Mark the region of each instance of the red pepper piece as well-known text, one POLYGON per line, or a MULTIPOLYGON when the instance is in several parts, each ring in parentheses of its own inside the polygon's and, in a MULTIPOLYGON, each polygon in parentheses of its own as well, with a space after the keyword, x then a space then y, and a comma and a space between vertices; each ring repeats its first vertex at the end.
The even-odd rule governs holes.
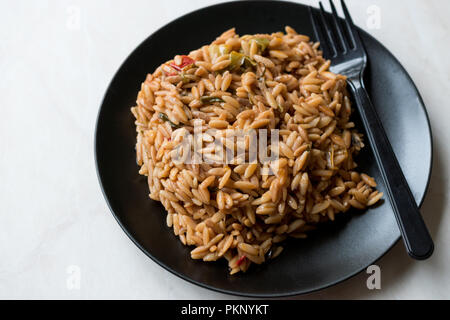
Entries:
POLYGON ((243 263, 246 258, 245 254, 244 256, 243 256, 238 260, 236 264, 238 265, 236 266, 239 266, 243 263))
POLYGON ((175 63, 171 63, 170 66, 176 70, 178 71, 182 71, 185 67, 189 66, 195 63, 195 60, 194 60, 189 57, 184 55, 180 57, 182 57, 182 61, 180 65, 176 65, 175 63))
POLYGON ((182 68, 181 68, 177 65, 173 63, 172 63, 170 64, 169 65, 169 66, 178 71, 182 71, 182 68))

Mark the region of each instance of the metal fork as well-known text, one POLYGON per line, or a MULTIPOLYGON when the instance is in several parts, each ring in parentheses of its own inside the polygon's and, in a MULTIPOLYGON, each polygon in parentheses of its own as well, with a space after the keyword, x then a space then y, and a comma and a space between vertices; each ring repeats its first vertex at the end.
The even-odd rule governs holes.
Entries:
POLYGON ((367 63, 367 55, 362 41, 350 15, 344 0, 340 0, 345 16, 345 23, 343 23, 338 16, 333 0, 329 0, 332 12, 332 17, 326 14, 321 1, 319 10, 309 8, 316 37, 320 42, 323 53, 326 58, 331 60, 331 71, 347 76, 348 84, 355 98, 356 105, 367 133, 368 138, 387 191, 387 195, 393 210, 408 253, 413 259, 424 260, 431 256, 434 249, 434 244, 423 220, 418 207, 406 180, 380 120, 365 88, 363 78, 367 63))

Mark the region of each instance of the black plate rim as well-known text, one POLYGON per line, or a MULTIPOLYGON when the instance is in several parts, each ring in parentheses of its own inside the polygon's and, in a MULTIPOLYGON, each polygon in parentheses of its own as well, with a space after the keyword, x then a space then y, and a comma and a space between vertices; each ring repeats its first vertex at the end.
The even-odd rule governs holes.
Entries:
MULTIPOLYGON (((139 50, 143 43, 149 41, 155 34, 160 32, 173 23, 182 20, 186 17, 199 11, 207 10, 215 7, 224 6, 239 2, 242 3, 251 3, 256 6, 258 2, 273 2, 291 4, 307 8, 318 9, 307 5, 290 1, 280 1, 274 0, 268 1, 262 0, 258 1, 248 0, 237 1, 224 2, 200 8, 185 14, 176 19, 169 22, 155 31, 141 42, 126 58, 115 73, 107 88, 102 100, 97 116, 94 134, 94 158, 97 177, 104 198, 111 213, 121 228, 133 243, 147 256, 158 265, 178 277, 194 285, 220 293, 235 296, 254 298, 282 298, 309 294, 327 289, 354 277, 367 268, 367 266, 344 277, 338 279, 326 285, 319 286, 314 289, 297 290, 292 292, 268 294, 266 293, 260 293, 241 292, 223 289, 219 288, 194 280, 183 274, 174 270, 169 266, 161 262, 143 247, 131 234, 126 228, 114 211, 107 196, 104 188, 99 166, 98 157, 99 152, 98 131, 100 117, 104 108, 106 98, 109 92, 109 89, 130 58, 135 52, 139 50)), ((420 105, 423 110, 427 123, 430 142, 430 155, 427 182, 422 196, 419 203, 419 207, 421 207, 426 197, 431 180, 434 155, 434 149, 432 129, 429 115, 422 97, 416 85, 410 75, 397 58, 386 48, 382 42, 378 41, 375 37, 358 27, 359 32, 363 33, 377 42, 391 59, 396 62, 410 83, 411 87, 416 93, 420 105)), ((372 262, 368 266, 372 265, 383 258, 398 242, 401 238, 400 234, 397 239, 389 246, 385 252, 372 262)))

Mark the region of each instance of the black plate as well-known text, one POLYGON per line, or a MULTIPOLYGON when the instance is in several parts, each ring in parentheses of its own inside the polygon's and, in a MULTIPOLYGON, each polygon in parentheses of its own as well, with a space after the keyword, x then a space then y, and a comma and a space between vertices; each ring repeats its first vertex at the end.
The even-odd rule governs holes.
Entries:
MULTIPOLYGON (((257 297, 272 297, 302 294, 321 289, 338 283, 360 272, 381 257, 399 240, 400 234, 390 205, 386 202, 364 213, 354 212, 341 216, 338 222, 326 225, 306 240, 288 242, 282 255, 269 264, 253 267, 245 274, 229 276, 225 263, 207 263, 191 260, 188 248, 182 245, 165 223, 166 213, 161 205, 149 199, 146 179, 138 174, 134 148, 136 139, 134 121, 130 108, 135 102, 137 93, 147 74, 177 54, 187 53, 208 43, 224 31, 234 26, 239 34, 270 33, 284 30, 285 24, 293 27, 301 34, 314 35, 306 6, 289 2, 269 1, 244 1, 220 4, 199 10, 182 17, 165 26, 147 39, 132 53, 121 67, 110 84, 99 113, 96 136, 96 159, 99 179, 106 199, 112 212, 123 229, 139 248, 161 266, 184 279, 204 287, 225 293, 257 297)), ((367 88, 378 111, 397 156, 417 202, 421 204, 424 198, 430 177, 432 158, 432 142, 429 122, 423 102, 413 82, 400 64, 386 48, 362 30, 361 34, 369 55, 369 69, 367 73, 367 88)), ((358 157, 359 169, 382 181, 369 147, 358 157)), ((379 189, 384 192, 384 186, 380 183, 379 189)))

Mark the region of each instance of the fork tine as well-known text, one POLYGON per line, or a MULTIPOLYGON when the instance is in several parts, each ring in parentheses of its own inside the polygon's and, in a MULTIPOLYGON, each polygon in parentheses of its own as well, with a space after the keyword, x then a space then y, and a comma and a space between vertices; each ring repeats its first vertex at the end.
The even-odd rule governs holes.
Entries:
POLYGON ((329 0, 330 5, 332 12, 333 17, 333 21, 337 35, 338 35, 339 41, 344 53, 345 53, 349 50, 349 46, 342 28, 336 8, 334 4, 333 0, 329 0))
POLYGON ((316 38, 320 43, 321 48, 325 57, 330 57, 331 53, 328 46, 328 40, 327 42, 326 37, 323 33, 322 30, 321 25, 317 18, 313 8, 309 6, 309 12, 313 27, 316 38))
POLYGON ((325 16, 325 11, 322 2, 319 2, 320 10, 320 14, 321 20, 323 27, 326 32, 327 36, 327 43, 330 49, 331 53, 329 57, 327 58, 331 58, 337 56, 338 51, 336 46, 336 42, 332 33, 332 31, 329 26, 325 16))
POLYGON ((356 28, 353 22, 352 18, 346 5, 344 0, 341 0, 341 6, 342 6, 345 17, 346 24, 348 31, 348 33, 354 47, 363 47, 362 42, 360 38, 359 33, 356 28))

